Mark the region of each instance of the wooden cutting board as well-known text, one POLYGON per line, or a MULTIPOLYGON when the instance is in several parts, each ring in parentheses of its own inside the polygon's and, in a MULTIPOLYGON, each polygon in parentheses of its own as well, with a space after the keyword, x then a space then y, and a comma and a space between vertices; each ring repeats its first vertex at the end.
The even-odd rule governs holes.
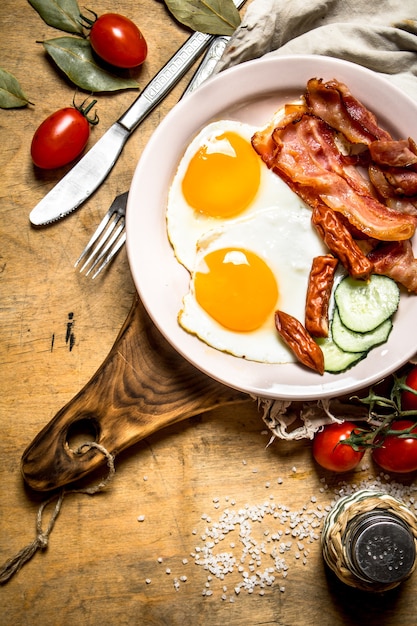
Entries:
POLYGON ((137 295, 129 314, 113 346, 104 362, 83 389, 66 405, 55 416, 39 433, 25 451, 22 457, 22 473, 27 484, 34 489, 42 491, 54 489, 79 479, 96 469, 105 460, 101 452, 93 448, 84 453, 77 453, 77 446, 70 444, 82 434, 91 438, 110 453, 115 455, 142 439, 169 425, 220 406, 251 401, 248 395, 227 387, 208 377, 192 366, 171 347, 151 321, 137 295))

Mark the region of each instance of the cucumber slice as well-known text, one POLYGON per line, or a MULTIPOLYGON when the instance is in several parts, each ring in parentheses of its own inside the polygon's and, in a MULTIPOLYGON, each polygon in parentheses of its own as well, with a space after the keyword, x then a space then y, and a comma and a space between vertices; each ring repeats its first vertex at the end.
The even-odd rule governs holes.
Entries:
POLYGON ((397 283, 393 280, 385 276, 373 274, 368 281, 362 281, 347 277, 340 282, 335 291, 335 301, 339 311, 341 321, 348 328, 356 332, 365 333, 375 329, 392 315, 398 308, 400 293, 397 283))
POLYGON ((346 352, 340 349, 330 336, 326 338, 316 338, 315 340, 322 350, 324 358, 325 371, 331 373, 340 373, 348 369, 366 356, 367 352, 346 352))
POLYGON ((385 342, 388 338, 393 326, 391 319, 389 318, 383 322, 373 330, 366 333, 360 333, 353 331, 345 326, 342 322, 337 308, 335 307, 331 324, 331 330, 334 343, 342 350, 346 352, 367 352, 374 347, 385 342))

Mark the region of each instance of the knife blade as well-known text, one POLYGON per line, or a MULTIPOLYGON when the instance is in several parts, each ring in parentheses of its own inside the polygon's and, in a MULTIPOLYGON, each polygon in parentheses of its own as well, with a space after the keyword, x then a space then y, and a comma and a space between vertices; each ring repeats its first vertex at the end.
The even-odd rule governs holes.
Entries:
MULTIPOLYGON (((125 113, 116 121, 81 159, 44 197, 32 210, 29 215, 30 222, 35 226, 47 225, 56 221, 71 213, 93 194, 113 168, 127 140, 139 125, 168 94, 185 74, 199 56, 217 37, 199 32, 194 32, 147 85, 125 113)), ((237 8, 243 6, 245 0, 233 0, 237 8)))

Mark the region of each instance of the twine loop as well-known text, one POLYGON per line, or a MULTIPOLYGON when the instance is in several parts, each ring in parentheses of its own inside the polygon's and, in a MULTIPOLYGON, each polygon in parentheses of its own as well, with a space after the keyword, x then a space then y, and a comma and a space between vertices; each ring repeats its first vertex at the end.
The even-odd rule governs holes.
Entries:
POLYGON ((48 547, 49 538, 61 509, 65 495, 79 493, 93 495, 104 489, 112 479, 115 473, 114 456, 98 443, 94 442, 83 443, 76 451, 76 454, 82 454, 94 447, 105 456, 107 460, 108 472, 106 477, 97 484, 89 487, 77 489, 67 490, 64 488, 57 494, 53 496, 41 504, 38 510, 36 524, 36 537, 32 542, 22 549, 12 558, 7 561, 0 570, 0 584, 5 584, 19 571, 24 564, 30 560, 39 549, 44 550, 48 547), (44 530, 42 527, 44 508, 56 500, 55 506, 51 514, 47 528, 44 530))

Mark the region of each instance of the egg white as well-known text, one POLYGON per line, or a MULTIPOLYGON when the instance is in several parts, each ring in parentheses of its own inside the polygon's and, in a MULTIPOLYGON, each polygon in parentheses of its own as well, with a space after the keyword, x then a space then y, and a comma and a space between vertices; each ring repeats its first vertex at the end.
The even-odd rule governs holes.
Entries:
POLYGON ((217 322, 200 306, 195 297, 194 278, 195 272, 204 267, 204 258, 206 254, 220 248, 237 247, 252 251, 262 258, 268 265, 276 277, 279 291, 278 308, 294 316, 302 322, 304 321, 307 286, 313 257, 326 253, 325 247, 311 224, 311 210, 301 203, 285 195, 277 197, 277 206, 265 208, 245 217, 229 221, 203 235, 198 241, 192 271, 189 291, 183 299, 183 306, 177 319, 183 328, 214 348, 249 360, 270 363, 286 363, 295 361, 294 356, 280 338, 275 327, 273 311, 267 322, 260 328, 251 332, 234 332, 227 329, 217 322))
MULTIPOLYGON (((182 182, 191 159, 201 146, 210 145, 214 137, 221 132, 232 131, 237 133, 250 144, 252 136, 258 128, 244 123, 232 120, 219 120, 208 125, 201 130, 188 146, 180 162, 170 188, 168 198, 166 216, 168 237, 178 261, 191 271, 194 265, 197 241, 209 230, 217 228, 221 225, 233 222, 237 218, 216 218, 197 213, 186 201, 182 192, 182 182)), ((293 191, 259 159, 261 170, 261 179, 259 188, 256 196, 250 205, 239 217, 255 214, 264 208, 290 204, 296 208, 305 206, 293 191)))

